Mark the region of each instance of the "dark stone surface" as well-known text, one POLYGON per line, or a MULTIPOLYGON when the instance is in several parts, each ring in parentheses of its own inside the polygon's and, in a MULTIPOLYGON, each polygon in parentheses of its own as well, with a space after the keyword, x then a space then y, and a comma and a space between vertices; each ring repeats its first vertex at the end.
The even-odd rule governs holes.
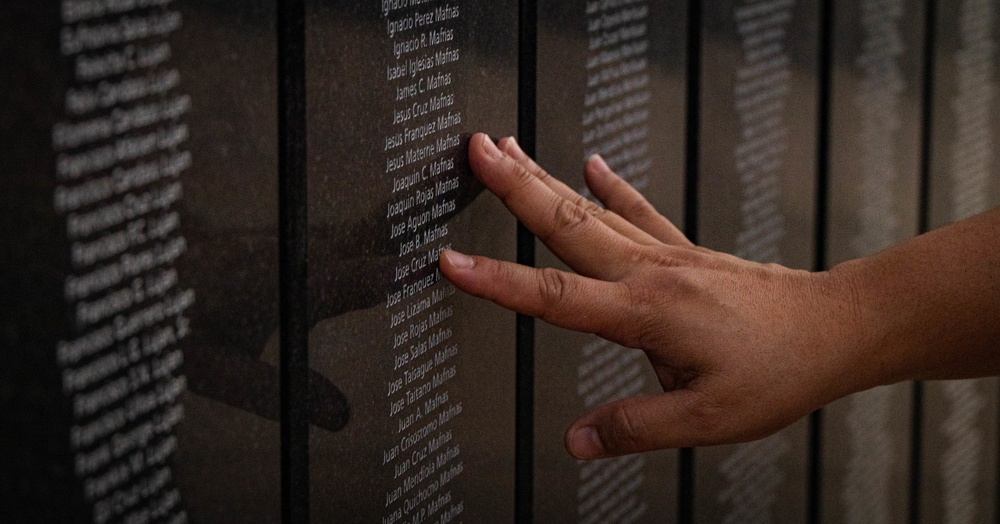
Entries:
POLYGON ((702 54, 701 133, 698 199, 698 238, 702 245, 760 262, 776 262, 792 267, 810 269, 814 263, 814 241, 816 170, 818 17, 818 2, 765 3, 730 0, 705 5, 702 54))
POLYGON ((310 341, 311 368, 344 391, 349 418, 344 426, 311 428, 310 464, 312 517, 318 522, 444 520, 480 522, 513 520, 514 490, 514 315, 458 292, 437 271, 437 258, 443 246, 510 260, 515 256, 515 223, 496 198, 485 192, 468 170, 466 150, 470 133, 482 130, 496 137, 513 134, 516 126, 517 6, 512 0, 493 4, 487 10, 464 3, 437 1, 394 9, 381 4, 311 1, 308 8, 307 25, 310 341), (410 67, 430 59, 431 68, 414 72, 410 67))
POLYGON ((828 169, 829 180, 826 265, 830 267, 842 261, 868 255, 892 246, 916 234, 919 230, 921 158, 926 2, 918 0, 893 3, 868 1, 834 5, 834 38, 828 169))
MULTIPOLYGON (((682 220, 684 171, 686 3, 651 0, 610 7, 595 1, 543 2, 539 5, 537 159, 551 174, 588 196, 582 174, 583 161, 594 152, 604 155, 609 164, 643 192, 658 210, 677 221, 682 220)), ((563 442, 564 429, 575 419, 591 409, 622 396, 663 392, 655 375, 641 351, 625 349, 591 335, 570 332, 539 322, 536 326, 535 376, 535 518, 537 522, 673 522, 676 516, 677 456, 675 450, 581 464, 566 453, 563 442)), ((539 266, 565 267, 539 242, 537 259, 539 266)))
MULTIPOLYGON (((149 516, 161 522, 280 522, 277 44, 274 1, 190 0, 103 14, 81 9, 115 2, 28 3, 18 0, 0 10, 0 101, 0 504, 3 521, 109 522, 149 516), (117 39, 126 19, 133 36, 117 39)), ((465 150, 472 131, 509 136, 516 130, 517 3, 505 0, 488 8, 438 0, 412 7, 310 0, 308 23, 309 242, 310 416, 311 511, 315 521, 512 521, 514 508, 514 315, 457 292, 437 275, 436 258, 442 246, 509 260, 515 258, 515 221, 469 174, 465 150), (395 27, 417 13, 432 13, 420 27, 395 27), (408 70, 418 57, 433 61, 421 72, 408 70)), ((756 2, 729 0, 705 6, 698 234, 703 245, 763 262, 814 266, 818 1, 756 2)), ((637 0, 622 8, 632 15, 605 35, 617 6, 591 1, 542 3, 539 14, 537 156, 555 175, 580 190, 585 155, 599 151, 678 226, 683 215, 685 2, 637 0), (589 98, 617 81, 589 85, 603 51, 622 51, 623 92, 592 104, 589 98), (600 46, 595 36, 627 39, 600 46)), ((883 248, 915 233, 923 3, 907 0, 897 18, 877 19, 868 34, 859 19, 864 3, 837 5, 828 265, 883 248), (872 62, 857 59, 863 48, 877 54, 872 62)), ((660 390, 641 353, 537 324, 535 516, 538 522, 671 521, 676 514, 676 453, 666 452, 580 465, 562 449, 563 430, 578 414, 617 395, 660 390)), ((937 228, 1000 204, 1000 84, 997 1, 938 2, 928 217, 937 228)), ((989 380, 925 384, 920 510, 923 522, 996 520, 1000 382, 989 380)), ((843 400, 826 410, 824 521, 904 521, 911 385, 903 384, 843 400)), ((756 443, 696 450, 695 516, 698 522, 805 521, 807 424, 801 421, 776 436, 756 443)), ((559 264, 541 248, 539 266, 559 264)))
MULTIPOLYGON (((701 126, 698 199, 698 238, 701 245, 752 260, 808 269, 814 266, 814 235, 815 213, 819 2, 750 2, 732 1, 703 3, 701 126)), ((696 449, 695 513, 697 522, 796 522, 806 520, 807 423, 804 419, 771 438, 745 445, 696 449)))
MULTIPOLYGON (((829 119, 828 200, 826 267, 877 252, 915 235, 919 231, 921 160, 926 1, 914 0, 894 3, 864 2, 834 4, 832 81, 829 119)), ((823 411, 821 516, 824 522, 908 522, 913 386, 908 382, 860 393, 827 406, 823 411)))
POLYGON ((922 406, 924 417, 922 426, 921 475, 919 502, 920 522, 992 522, 996 520, 998 412, 1000 405, 998 398, 999 380, 993 378, 987 379, 925 383, 922 406))
POLYGON ((1000 143, 1000 57, 996 48, 1000 39, 1000 5, 991 1, 962 0, 937 6, 935 17, 935 47, 932 114, 929 216, 930 228, 936 228, 990 209, 1000 204, 1000 167, 997 150, 1000 143))
MULTIPOLYGON (((936 3, 935 24, 936 41, 932 107, 931 162, 929 178, 929 227, 936 228, 1000 205, 1000 170, 997 153, 1000 137, 1000 58, 996 51, 1000 38, 1000 5, 994 1, 962 1, 936 3)), ((995 378, 976 381, 925 383, 920 508, 922 522, 993 522, 997 517, 996 499, 997 485, 998 391, 1000 384, 995 378)))
POLYGON ((208 521, 273 521, 279 518, 277 330, 277 201, 274 3, 190 2, 101 14, 77 9, 18 4, 5 6, 0 23, 4 33, 3 58, 13 75, 2 83, 3 99, 4 246, 5 305, 17 313, 3 315, 4 375, 0 401, 4 415, 3 495, 17 497, 16 504, 5 504, 5 519, 120 521, 132 517, 208 521))
POLYGON ((821 519, 825 522, 909 522, 910 485, 913 424, 913 382, 906 382, 877 388, 853 395, 824 407, 823 411, 822 462, 823 466, 821 510, 821 519))
POLYGON ((280 519, 278 287, 278 214, 276 33, 275 24, 276 3, 272 0, 232 1, 198 0, 176 4, 184 15, 184 24, 172 45, 183 88, 193 98, 190 116, 192 165, 180 204, 182 230, 188 238, 188 250, 178 263, 181 279, 195 291, 195 301, 190 310, 192 337, 182 346, 189 394, 182 397, 186 420, 179 426, 175 478, 192 520, 204 522, 273 522, 280 519))

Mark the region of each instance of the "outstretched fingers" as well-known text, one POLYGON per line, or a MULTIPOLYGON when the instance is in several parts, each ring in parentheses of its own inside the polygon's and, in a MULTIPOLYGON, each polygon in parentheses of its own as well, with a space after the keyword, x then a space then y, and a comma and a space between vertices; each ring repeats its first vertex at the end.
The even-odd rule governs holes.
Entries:
POLYGON ((530 172, 544 181, 549 178, 553 178, 532 158, 526 153, 522 149, 514 137, 510 136, 499 139, 497 143, 498 148, 506 154, 510 156, 520 163, 530 172))
POLYGON ((576 204, 593 215, 606 225, 624 236, 641 245, 653 245, 660 244, 660 241, 616 213, 601 207, 580 194, 572 188, 547 172, 528 155, 521 148, 513 137, 505 137, 498 142, 498 148, 518 162, 527 170, 558 195, 576 204))
POLYGON ((484 185, 500 198, 508 209, 517 217, 560 258, 579 274, 605 280, 618 280, 631 271, 631 262, 635 257, 640 246, 607 226, 586 210, 557 194, 510 156, 501 152, 485 134, 479 133, 470 142, 470 161, 476 175, 484 185))
POLYGON ((585 172, 586 183, 593 193, 599 199, 611 210, 661 242, 674 245, 691 246, 692 244, 687 238, 675 225, 656 210, 654 206, 647 201, 643 195, 615 173, 599 155, 594 155, 587 161, 585 172))
POLYGON ((621 327, 628 312, 632 310, 624 285, 592 279, 553 269, 538 269, 478 256, 468 256, 449 249, 441 254, 440 265, 442 273, 458 288, 472 295, 492 301, 501 306, 523 314, 530 315, 557 326, 578 331, 594 333, 617 342, 621 335, 621 327))

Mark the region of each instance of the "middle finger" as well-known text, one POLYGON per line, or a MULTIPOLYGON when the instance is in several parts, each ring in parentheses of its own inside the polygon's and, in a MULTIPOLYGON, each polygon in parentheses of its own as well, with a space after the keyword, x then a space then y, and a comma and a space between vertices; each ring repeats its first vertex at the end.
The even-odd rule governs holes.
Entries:
POLYGON ((600 206, 581 195, 569 186, 547 172, 520 148, 519 144, 511 137, 501 139, 497 146, 515 160, 557 194, 573 202, 593 215, 612 229, 641 245, 657 245, 662 242, 615 212, 600 206))
POLYGON ((606 280, 617 280, 627 274, 640 246, 628 238, 613 230, 578 205, 558 195, 514 159, 500 151, 485 134, 476 134, 471 141, 469 157, 474 171, 482 183, 501 199, 505 206, 554 253, 575 271, 585 276, 606 280))

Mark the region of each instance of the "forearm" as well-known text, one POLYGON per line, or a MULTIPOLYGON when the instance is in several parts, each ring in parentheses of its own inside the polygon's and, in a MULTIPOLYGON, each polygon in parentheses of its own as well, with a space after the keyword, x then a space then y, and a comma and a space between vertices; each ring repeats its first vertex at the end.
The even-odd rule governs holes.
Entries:
POLYGON ((874 374, 881 384, 913 379, 944 379, 967 378, 1000 374, 1000 208, 978 216, 915 238, 876 255, 842 264, 833 269, 830 274, 853 289, 856 298, 860 340, 853 361, 870 369, 855 369, 860 374, 874 374))

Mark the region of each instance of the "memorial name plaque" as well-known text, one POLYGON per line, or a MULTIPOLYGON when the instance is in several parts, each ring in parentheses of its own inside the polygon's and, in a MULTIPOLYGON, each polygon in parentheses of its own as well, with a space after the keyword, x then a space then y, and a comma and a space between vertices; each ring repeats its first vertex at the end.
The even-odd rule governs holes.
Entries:
MULTIPOLYGON (((829 124, 827 247, 826 266, 875 253, 911 237, 919 231, 923 91, 926 7, 923 0, 865 1, 834 4, 832 79, 829 124)), ((870 390, 831 404, 823 409, 821 518, 825 522, 908 522, 913 384, 904 383, 870 390)))
MULTIPOLYGON (((1000 145, 1000 75, 1000 3, 993 1, 962 0, 936 3, 930 176, 929 227, 936 228, 1000 205, 1000 167, 997 150, 1000 145)), ((993 522, 997 519, 998 423, 998 379, 929 383, 924 385, 920 518, 922 522, 993 522)))
POLYGON ((477 130, 501 137, 515 133, 517 108, 517 4, 506 0, 483 6, 448 0, 350 3, 314 0, 307 7, 308 162, 310 359, 312 369, 342 391, 346 403, 328 417, 337 424, 313 423, 310 439, 311 509, 316 522, 512 522, 514 501, 515 315, 457 291, 438 271, 438 257, 445 247, 512 261, 515 256, 516 221, 473 177, 467 161, 468 138, 477 130))
MULTIPOLYGON (((661 0, 615 1, 582 0, 567 2, 540 2, 538 30, 537 159, 550 173, 588 197, 582 174, 584 162, 591 154, 600 153, 617 172, 646 195, 659 211, 676 220, 682 219, 684 164, 686 3, 661 0)), ((642 351, 623 348, 592 335, 570 332, 540 322, 536 324, 535 373, 535 434, 534 513, 536 522, 674 522, 677 512, 677 452, 673 451, 628 456, 604 461, 580 462, 568 455, 563 444, 564 431, 577 417, 598 406, 626 396, 662 393, 662 388, 642 351)), ((539 242, 538 266, 566 268, 539 242)))
POLYGON ((4 497, 17 497, 14 504, 4 504, 4 520, 104 522, 273 521, 280 519, 277 345, 278 310, 275 7, 273 2, 95 2, 67 0, 46 5, 16 1, 2 10, 3 62, 11 75, 3 80, 4 115, 0 120, 4 189, 2 242, 14 251, 3 256, 6 299, 17 311, 4 316, 2 378, 4 450, 4 497))
MULTIPOLYGON (((703 15, 700 143, 697 234, 701 245, 755 261, 777 263, 809 270, 814 264, 819 23, 820 2, 800 0, 730 0, 702 4, 703 15)), ((806 520, 806 494, 808 422, 804 419, 772 437, 744 445, 696 449, 694 514, 697 522, 800 522, 806 520)))

